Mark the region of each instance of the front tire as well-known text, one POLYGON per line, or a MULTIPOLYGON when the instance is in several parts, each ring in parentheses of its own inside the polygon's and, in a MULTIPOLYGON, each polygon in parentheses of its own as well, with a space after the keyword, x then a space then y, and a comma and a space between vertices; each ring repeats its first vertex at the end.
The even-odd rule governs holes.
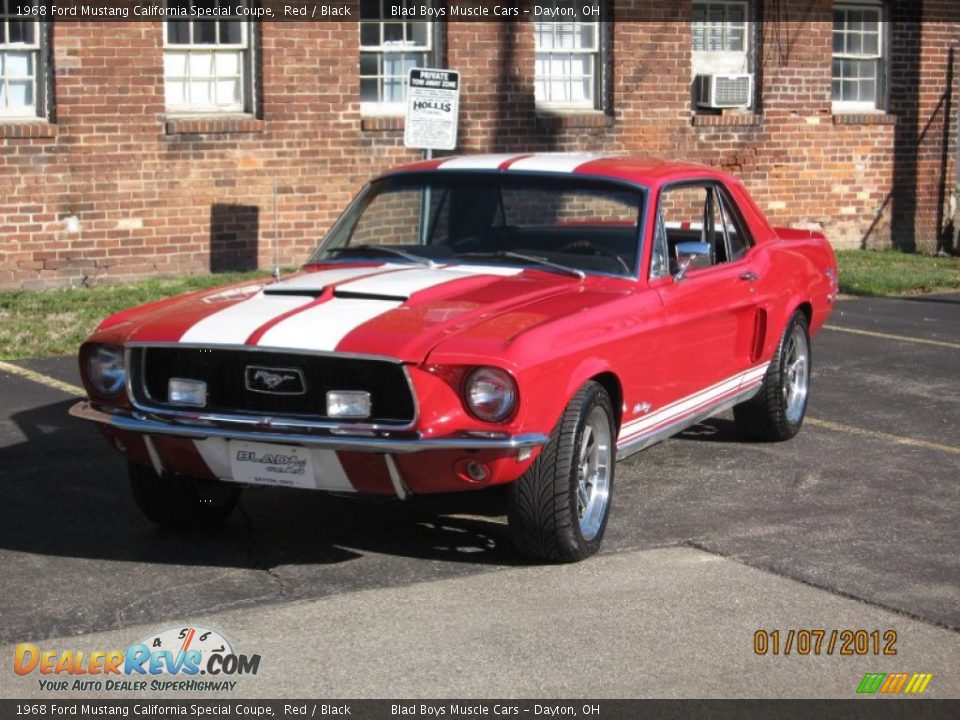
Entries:
POLYGON ((550 440, 526 473, 510 487, 508 516, 511 535, 517 551, 532 559, 551 562, 573 562, 585 559, 599 550, 606 528, 614 484, 616 427, 610 398, 602 386, 592 381, 585 384, 572 399, 550 440))
POLYGON ((241 489, 224 482, 166 473, 159 477, 152 468, 130 462, 128 468, 133 496, 139 508, 148 518, 159 525, 180 528, 208 528, 217 526, 232 512, 237 503, 241 489))
POLYGON ((807 317, 798 310, 792 316, 781 339, 777 353, 769 367, 760 390, 754 398, 734 407, 734 415, 738 431, 747 438, 764 441, 783 441, 794 437, 801 428, 808 403, 811 361, 811 352, 807 317))

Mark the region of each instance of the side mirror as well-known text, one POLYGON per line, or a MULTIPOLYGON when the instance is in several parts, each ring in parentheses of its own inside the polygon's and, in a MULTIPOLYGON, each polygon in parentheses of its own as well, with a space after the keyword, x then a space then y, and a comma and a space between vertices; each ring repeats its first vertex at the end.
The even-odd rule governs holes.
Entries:
POLYGON ((675 252, 677 257, 678 267, 677 272, 673 275, 675 282, 679 282, 684 279, 685 275, 691 264, 697 257, 709 257, 711 252, 711 248, 709 244, 704 242, 689 241, 677 243, 675 252))

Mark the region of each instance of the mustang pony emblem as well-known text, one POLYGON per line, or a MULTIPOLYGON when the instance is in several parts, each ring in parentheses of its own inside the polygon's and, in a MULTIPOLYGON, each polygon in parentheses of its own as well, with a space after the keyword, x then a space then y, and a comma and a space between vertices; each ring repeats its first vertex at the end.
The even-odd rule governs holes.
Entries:
POLYGON ((306 393, 306 387, 302 372, 295 368, 271 368, 256 366, 247 366, 245 373, 246 388, 253 392, 289 395, 297 395, 306 393))

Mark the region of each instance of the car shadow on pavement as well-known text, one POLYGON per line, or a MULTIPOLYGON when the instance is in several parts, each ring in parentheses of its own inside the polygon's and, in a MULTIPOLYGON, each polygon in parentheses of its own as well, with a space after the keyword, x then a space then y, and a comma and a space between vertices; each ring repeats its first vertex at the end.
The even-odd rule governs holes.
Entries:
POLYGON ((351 499, 309 491, 266 488, 247 488, 239 507, 221 527, 187 532, 157 527, 144 517, 134 503, 127 480, 125 459, 106 444, 94 427, 67 415, 71 400, 18 412, 11 417, 24 440, 0 447, 0 549, 37 555, 162 564, 219 566, 231 568, 268 569, 280 564, 326 565, 352 561, 371 553, 462 563, 505 565, 518 564, 499 516, 502 512, 502 493, 472 493, 468 496, 420 498, 410 502, 351 499), (456 513, 470 514, 469 518, 449 517, 456 513))
POLYGON ((726 418, 709 418, 683 431, 676 436, 676 439, 725 443, 746 443, 751 441, 745 440, 738 432, 734 421, 726 418))

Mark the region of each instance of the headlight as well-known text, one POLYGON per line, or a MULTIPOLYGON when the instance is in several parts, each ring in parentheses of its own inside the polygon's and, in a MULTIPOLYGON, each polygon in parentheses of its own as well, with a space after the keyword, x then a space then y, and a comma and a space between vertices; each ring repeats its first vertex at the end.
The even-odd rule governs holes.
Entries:
POLYGON ((105 345, 100 345, 95 347, 89 355, 87 361, 87 374, 89 382, 98 393, 105 396, 113 396, 120 392, 124 387, 126 380, 126 370, 123 349, 117 346, 105 345))
POLYGON ((502 369, 491 367, 481 367, 472 371, 466 381, 464 393, 467 406, 471 413, 480 419, 489 422, 499 422, 508 417, 515 409, 518 395, 515 381, 509 373, 502 369))

